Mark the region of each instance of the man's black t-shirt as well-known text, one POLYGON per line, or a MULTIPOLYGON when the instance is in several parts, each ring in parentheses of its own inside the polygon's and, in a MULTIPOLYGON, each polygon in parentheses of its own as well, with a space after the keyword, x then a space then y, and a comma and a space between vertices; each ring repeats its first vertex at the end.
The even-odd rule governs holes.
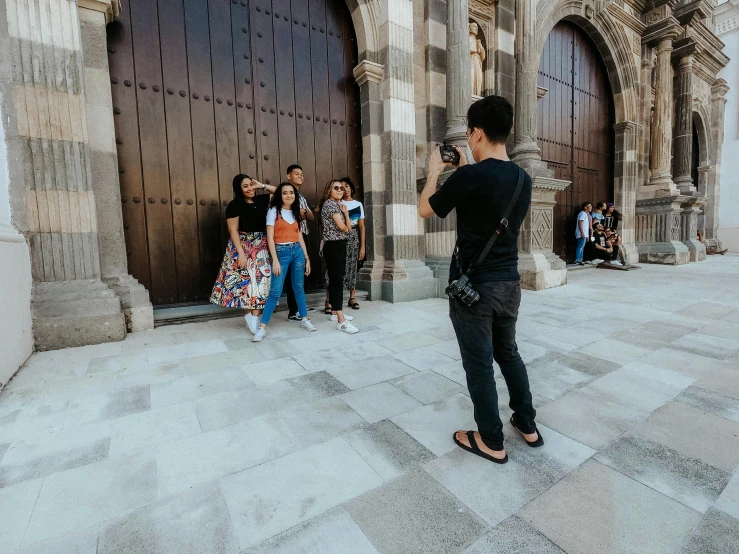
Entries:
MULTIPOLYGON (((477 258, 498 226, 517 187, 519 168, 514 162, 489 158, 478 163, 465 165, 455 171, 444 184, 429 200, 431 207, 438 216, 444 218, 456 207, 458 245, 462 268, 454 257, 450 269, 450 282, 458 278, 477 258)), ((518 280, 518 238, 520 228, 530 206, 532 195, 532 182, 529 175, 525 173, 523 187, 517 202, 508 218, 509 224, 507 230, 498 238, 484 261, 470 276, 471 282, 518 280)))
POLYGON ((244 200, 238 198, 231 201, 226 208, 226 218, 229 219, 239 217, 239 232, 266 232, 266 218, 270 196, 269 194, 260 194, 253 197, 254 202, 250 203, 244 200))

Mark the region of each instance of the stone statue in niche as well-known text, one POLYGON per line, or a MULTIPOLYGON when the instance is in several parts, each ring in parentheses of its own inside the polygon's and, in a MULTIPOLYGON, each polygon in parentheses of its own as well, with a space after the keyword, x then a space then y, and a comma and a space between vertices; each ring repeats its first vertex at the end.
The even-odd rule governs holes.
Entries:
POLYGON ((471 72, 472 94, 478 96, 482 96, 483 86, 483 62, 485 59, 485 51, 481 41, 478 37, 479 28, 476 22, 469 23, 469 40, 470 56, 471 72))

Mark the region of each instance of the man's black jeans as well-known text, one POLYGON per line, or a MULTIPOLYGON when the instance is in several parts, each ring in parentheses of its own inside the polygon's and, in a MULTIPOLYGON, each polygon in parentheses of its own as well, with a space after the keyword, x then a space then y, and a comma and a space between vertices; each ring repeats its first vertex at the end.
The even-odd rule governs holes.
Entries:
POLYGON ((503 432, 498 406, 498 398, 494 376, 493 359, 499 366, 509 391, 514 423, 523 433, 533 433, 535 429, 535 416, 526 368, 518 352, 515 336, 516 323, 521 297, 520 281, 489 281, 475 286, 480 294, 480 300, 469 307, 456 300, 450 298, 450 315, 459 345, 478 430, 485 444, 493 450, 503 450, 503 432))

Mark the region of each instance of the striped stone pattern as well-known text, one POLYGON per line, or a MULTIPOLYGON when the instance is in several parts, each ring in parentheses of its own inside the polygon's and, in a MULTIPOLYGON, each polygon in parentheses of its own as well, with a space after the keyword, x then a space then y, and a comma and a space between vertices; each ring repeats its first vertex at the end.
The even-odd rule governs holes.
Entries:
POLYGON ((498 0, 495 9, 496 34, 497 46, 495 55, 496 81, 496 93, 515 104, 515 11, 515 0, 498 0))
POLYGON ((16 119, 17 147, 21 157, 19 175, 25 191, 26 218, 23 230, 29 238, 32 262, 32 273, 35 281, 55 281, 96 278, 100 276, 100 269, 95 200, 91 186, 89 141, 83 76, 80 30, 76 2, 69 0, 6 0, 6 7, 10 52, 13 68, 11 84, 13 109, 16 119))

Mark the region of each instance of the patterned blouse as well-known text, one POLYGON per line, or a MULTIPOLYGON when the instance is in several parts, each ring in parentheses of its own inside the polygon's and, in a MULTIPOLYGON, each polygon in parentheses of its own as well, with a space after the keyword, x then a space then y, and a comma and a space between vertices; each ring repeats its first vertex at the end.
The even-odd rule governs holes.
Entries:
POLYGON ((321 211, 322 226, 323 232, 322 239, 325 241, 331 241, 348 240, 348 233, 340 231, 333 218, 333 214, 342 214, 340 204, 333 200, 329 199, 325 201, 321 211))

